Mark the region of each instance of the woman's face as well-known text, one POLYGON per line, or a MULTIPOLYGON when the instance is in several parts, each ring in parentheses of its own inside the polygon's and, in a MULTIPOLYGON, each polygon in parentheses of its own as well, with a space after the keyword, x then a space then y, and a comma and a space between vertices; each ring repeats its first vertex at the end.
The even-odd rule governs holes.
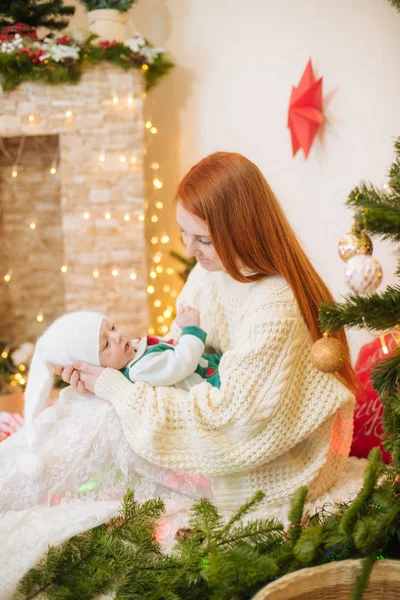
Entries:
POLYGON ((186 211, 178 201, 177 206, 177 222, 182 232, 182 238, 186 248, 186 256, 190 258, 194 257, 206 271, 216 271, 225 270, 211 242, 207 226, 204 221, 186 211))

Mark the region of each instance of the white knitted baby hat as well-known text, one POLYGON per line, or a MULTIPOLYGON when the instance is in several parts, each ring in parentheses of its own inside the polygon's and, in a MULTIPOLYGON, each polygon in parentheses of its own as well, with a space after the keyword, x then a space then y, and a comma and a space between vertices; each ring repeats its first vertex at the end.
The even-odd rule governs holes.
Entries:
MULTIPOLYGON (((34 419, 45 406, 53 383, 53 363, 63 365, 72 364, 73 361, 80 360, 94 364, 99 366, 99 337, 101 324, 105 316, 96 312, 80 311, 67 314, 54 321, 51 325, 37 341, 29 372, 25 395, 24 415, 27 432, 29 449, 32 450, 37 437, 34 424, 34 419)), ((22 457, 21 468, 25 474, 35 477, 44 469, 44 461, 32 452, 29 452, 22 457)))

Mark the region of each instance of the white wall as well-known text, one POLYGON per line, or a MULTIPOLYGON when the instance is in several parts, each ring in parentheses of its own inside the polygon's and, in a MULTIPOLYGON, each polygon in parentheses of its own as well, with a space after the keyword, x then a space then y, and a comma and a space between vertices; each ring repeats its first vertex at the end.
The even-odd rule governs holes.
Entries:
MULTIPOLYGON (((400 14, 383 0, 218 0, 139 0, 130 13, 136 28, 155 43, 165 46, 173 55, 178 67, 149 95, 147 111, 161 132, 156 147, 167 183, 166 192, 172 195, 177 183, 191 165, 214 150, 234 150, 244 154, 259 166, 276 192, 318 271, 324 277, 337 299, 347 291, 343 274, 344 265, 337 255, 337 240, 350 229, 352 214, 344 205, 348 193, 362 178, 382 186, 393 157, 393 139, 400 134, 400 81, 398 65, 400 54, 400 14), (316 74, 323 77, 323 89, 326 123, 323 133, 315 143, 306 161, 302 153, 292 158, 289 132, 286 125, 291 86, 298 84, 309 57, 313 59, 316 74)), ((381 261, 384 271, 384 284, 393 283, 396 260, 393 247, 374 239, 376 258, 381 261)), ((362 343, 371 337, 365 332, 351 332, 350 338, 354 355, 362 343)), ((73 21, 80 26, 84 23, 81 8, 73 21)))

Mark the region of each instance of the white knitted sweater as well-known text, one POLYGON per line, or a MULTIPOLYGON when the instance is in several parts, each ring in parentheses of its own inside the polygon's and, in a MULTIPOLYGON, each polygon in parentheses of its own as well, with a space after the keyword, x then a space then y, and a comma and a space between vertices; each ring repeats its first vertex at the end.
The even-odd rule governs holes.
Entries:
POLYGON ((201 314, 201 326, 207 333, 207 343, 224 353, 220 364, 221 390, 203 382, 187 392, 172 388, 154 387, 142 382, 133 384, 117 371, 107 368, 97 381, 95 393, 113 404, 120 417, 126 437, 135 451, 157 465, 211 475, 216 502, 222 510, 230 510, 247 501, 256 490, 264 490, 268 504, 285 502, 300 485, 309 485, 311 499, 328 490, 338 477, 348 456, 352 433, 353 395, 331 375, 319 372, 312 366, 309 356, 312 341, 289 286, 281 276, 272 276, 260 282, 247 284, 236 282, 224 272, 209 273, 197 265, 178 299, 198 308, 201 314))

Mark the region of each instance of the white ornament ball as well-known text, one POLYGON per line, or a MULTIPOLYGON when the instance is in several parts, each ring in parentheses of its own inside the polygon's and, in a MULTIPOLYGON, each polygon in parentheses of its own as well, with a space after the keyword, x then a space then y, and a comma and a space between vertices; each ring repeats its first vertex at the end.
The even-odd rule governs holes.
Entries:
POLYGON ((345 271, 345 280, 350 289, 355 293, 361 295, 372 294, 379 286, 382 279, 382 269, 380 263, 372 256, 364 254, 360 254, 349 259, 346 264, 345 271))

